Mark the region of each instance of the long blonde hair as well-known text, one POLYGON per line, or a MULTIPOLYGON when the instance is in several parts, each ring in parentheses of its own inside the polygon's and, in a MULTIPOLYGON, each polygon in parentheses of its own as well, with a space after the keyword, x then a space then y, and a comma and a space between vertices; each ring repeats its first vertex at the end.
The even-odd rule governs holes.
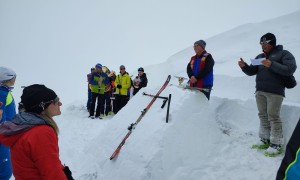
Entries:
POLYGON ((56 123, 53 118, 49 116, 46 114, 41 114, 42 117, 47 121, 49 125, 53 128, 57 135, 59 134, 59 129, 56 123))

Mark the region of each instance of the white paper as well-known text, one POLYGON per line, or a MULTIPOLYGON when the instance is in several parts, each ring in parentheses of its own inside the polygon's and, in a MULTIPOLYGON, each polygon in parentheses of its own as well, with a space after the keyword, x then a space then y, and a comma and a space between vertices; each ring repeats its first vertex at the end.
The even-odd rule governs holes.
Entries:
POLYGON ((249 59, 251 60, 251 64, 255 66, 256 65, 262 65, 262 62, 261 61, 266 59, 264 58, 259 58, 257 59, 249 59))

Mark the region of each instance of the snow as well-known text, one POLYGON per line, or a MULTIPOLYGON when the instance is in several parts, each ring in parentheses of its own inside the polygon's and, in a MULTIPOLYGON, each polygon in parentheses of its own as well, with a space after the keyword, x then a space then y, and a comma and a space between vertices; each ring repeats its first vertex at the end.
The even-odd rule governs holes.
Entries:
MULTIPOLYGON (((62 115, 55 118, 60 128, 59 141, 61 161, 69 166, 75 179, 82 180, 96 179, 113 180, 127 179, 134 180, 213 180, 217 179, 232 180, 250 180, 255 179, 264 180, 275 179, 276 173, 282 159, 283 155, 273 158, 265 157, 261 151, 251 149, 251 145, 258 141, 258 133, 259 121, 254 97, 255 87, 255 77, 249 77, 242 73, 237 64, 238 59, 242 56, 247 62, 261 52, 259 38, 267 32, 273 32, 277 37, 277 42, 281 44, 295 56, 296 60, 300 57, 299 49, 300 45, 300 26, 298 22, 300 15, 300 11, 288 15, 256 24, 246 24, 207 39, 207 49, 213 56, 216 62, 214 70, 215 76, 215 83, 211 96, 211 100, 207 101, 204 95, 199 92, 181 89, 170 85, 162 92, 161 96, 172 94, 169 123, 165 122, 167 108, 161 109, 162 99, 157 99, 144 117, 130 135, 117 158, 111 161, 109 158, 128 131, 127 127, 136 121, 147 104, 151 101, 150 97, 143 96, 142 91, 155 95, 169 74, 181 76, 186 76, 185 69, 190 58, 194 53, 191 46, 173 55, 163 63, 144 67, 149 81, 148 87, 143 89, 135 96, 129 102, 117 115, 100 120, 92 120, 88 118, 88 113, 85 109, 87 95, 85 94, 86 86, 68 92, 75 99, 62 105, 62 115)), ((286 91, 286 95, 281 112, 285 141, 287 142, 300 116, 300 84, 293 89, 286 91)), ((57 87, 53 81, 44 83, 49 87, 53 85, 63 101, 64 92, 60 94, 65 88, 62 84, 57 87)), ((68 80, 75 84, 79 81, 71 78, 74 72, 67 73, 64 81, 68 80)), ((300 80, 300 72, 298 69, 295 74, 296 79, 300 80)), ((17 88, 14 96, 18 98, 21 92, 17 88)), ((172 76, 171 83, 178 84, 177 79, 172 76)), ((26 84, 25 77, 20 77, 19 81, 26 84)), ((135 76, 136 72, 129 73, 135 76)), ((62 69, 66 67, 58 67, 62 69)))
MULTIPOLYGON (((180 89, 174 86, 169 86, 162 92, 161 96, 172 94, 169 123, 165 122, 167 108, 161 109, 162 99, 157 99, 151 108, 130 135, 117 158, 111 161, 109 158, 126 134, 128 126, 136 121, 147 104, 151 101, 151 97, 143 96, 141 92, 155 94, 163 83, 168 74, 185 76, 185 68, 189 58, 194 54, 191 46, 170 57, 167 61, 160 64, 145 67, 149 82, 148 87, 143 89, 135 96, 127 104, 117 115, 100 120, 90 120, 84 107, 86 99, 82 98, 63 106, 63 115, 56 118, 61 130, 59 143, 62 162, 70 166, 75 179, 96 179, 117 180, 121 179, 142 180, 159 180, 163 179, 176 180, 186 179, 191 180, 201 179, 206 180, 224 179, 229 180, 234 179, 245 180, 257 179, 264 180, 275 179, 276 173, 282 159, 283 155, 273 158, 265 157, 262 151, 252 150, 250 146, 258 141, 258 133, 259 121, 254 96, 255 78, 244 75, 236 64, 241 55, 247 60, 256 56, 260 51, 258 42, 261 35, 268 31, 274 32, 278 38, 277 42, 284 45, 296 58, 300 57, 298 49, 300 44, 299 37, 292 35, 300 33, 300 28, 296 20, 300 18, 300 11, 292 14, 257 24, 247 24, 213 37, 207 40, 207 50, 213 54, 216 62, 215 69, 215 84, 210 101, 207 101, 203 94, 193 91, 180 89)), ((286 95, 281 112, 285 141, 287 142, 300 116, 299 84, 296 88, 286 91, 286 95)), ((170 83, 177 84, 177 79, 173 77, 170 83)), ((299 70, 295 72, 296 79, 300 78, 299 70)))

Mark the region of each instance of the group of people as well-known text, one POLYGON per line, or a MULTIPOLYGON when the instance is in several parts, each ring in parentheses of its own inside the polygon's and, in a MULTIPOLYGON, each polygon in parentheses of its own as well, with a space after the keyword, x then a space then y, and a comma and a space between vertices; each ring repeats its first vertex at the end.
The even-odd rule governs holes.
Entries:
MULTIPOLYGON (((259 136, 260 140, 259 143, 253 145, 253 148, 263 149, 265 150, 264 154, 267 156, 275 156, 283 151, 282 147, 284 143, 282 128, 282 122, 280 116, 280 112, 283 99, 285 96, 285 88, 289 88, 286 84, 286 79, 290 78, 296 70, 297 66, 294 56, 288 51, 283 49, 283 45, 277 45, 275 35, 271 33, 265 33, 260 39, 259 43, 261 46, 263 52, 254 58, 262 61, 257 65, 247 64, 242 58, 237 62, 242 71, 249 76, 256 75, 256 90, 255 94, 258 111, 258 115, 260 120, 259 136)), ((196 55, 191 57, 191 59, 187 66, 187 74, 189 78, 189 86, 198 88, 207 98, 209 100, 211 91, 204 91, 205 88, 211 90, 213 83, 213 71, 214 61, 211 55, 205 49, 207 43, 203 40, 199 40, 194 43, 194 50, 196 55)), ((300 138, 293 135, 287 147, 285 157, 282 162, 280 169, 277 175, 277 179, 280 179, 288 177, 292 179, 300 179, 299 158, 300 145, 299 142, 295 143, 300 138)), ((294 133, 299 135, 299 122, 297 128, 294 133)))
MULTIPOLYGON (((72 174, 68 166, 62 165, 59 158, 58 137, 59 129, 53 118, 53 117, 61 114, 60 107, 62 104, 59 98, 55 92, 43 85, 36 84, 25 87, 23 91, 19 105, 19 113, 17 114, 13 97, 11 93, 16 79, 16 74, 12 69, 0 66, 0 179, 8 180, 12 175, 12 171, 16 179, 73 179, 72 174)), ((265 149, 265 154, 270 155, 278 154, 282 152, 283 140, 282 123, 280 117, 280 111, 285 92, 284 77, 293 75, 297 67, 294 56, 288 51, 283 49, 283 45, 277 45, 275 35, 271 33, 267 33, 260 38, 260 43, 263 53, 259 54, 255 59, 262 58, 263 59, 259 65, 248 65, 241 57, 238 63, 239 66, 246 75, 256 75, 256 100, 260 122, 260 127, 259 131, 260 143, 253 146, 256 148, 265 149)), ((117 113, 129 101, 128 89, 133 87, 133 96, 143 87, 146 87, 148 81, 143 68, 138 68, 138 76, 132 80, 126 70, 124 65, 120 65, 120 72, 117 76, 113 71, 109 72, 103 72, 103 68, 101 64, 96 64, 95 68, 91 68, 91 74, 88 75, 88 81, 89 99, 87 106, 91 118, 99 117, 113 113, 117 113), (115 97, 115 102, 111 103, 112 98, 115 97), (96 115, 95 112, 96 100, 97 102, 96 115)), ((189 79, 189 86, 193 87, 211 89, 213 85, 213 75, 214 59, 205 49, 207 43, 203 40, 199 40, 194 43, 194 50, 196 55, 192 57, 187 66, 187 72, 189 79)), ((300 118, 298 124, 286 148, 285 156, 283 159, 277 174, 277 179, 300 179, 300 174, 299 166, 300 160, 299 154, 300 148, 299 138, 300 128, 300 118)), ((209 101, 210 98, 210 91, 202 91, 209 101)))
POLYGON ((89 112, 89 117, 92 119, 99 118, 101 119, 106 116, 111 115, 117 114, 119 110, 120 110, 126 105, 130 98, 130 92, 132 86, 134 95, 142 88, 147 86, 148 80, 143 68, 142 67, 138 68, 138 75, 132 80, 124 65, 120 65, 120 72, 117 76, 114 71, 110 71, 107 67, 105 68, 99 63, 91 68, 91 73, 87 74, 88 84, 88 94, 87 109, 89 112), (97 101, 97 106, 95 105, 97 101), (102 70, 105 69, 105 72, 102 70))

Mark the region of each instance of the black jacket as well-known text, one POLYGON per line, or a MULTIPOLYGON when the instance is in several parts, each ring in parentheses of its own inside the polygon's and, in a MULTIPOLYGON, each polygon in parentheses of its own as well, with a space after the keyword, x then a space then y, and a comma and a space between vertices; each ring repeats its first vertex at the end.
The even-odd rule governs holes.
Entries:
POLYGON ((287 145, 285 155, 278 170, 276 180, 283 180, 284 178, 291 179, 300 179, 300 170, 299 166, 300 162, 300 118, 298 122, 298 123, 287 145), (285 174, 285 172, 287 169, 287 174, 285 174), (297 162, 296 160, 297 158, 297 162))
POLYGON ((140 78, 140 83, 138 88, 134 87, 134 86, 133 82, 132 85, 134 89, 133 90, 133 95, 134 95, 142 88, 147 86, 148 80, 146 74, 147 73, 143 73, 139 78, 140 78))
POLYGON ((249 65, 246 64, 246 66, 242 68, 243 72, 249 76, 256 75, 256 91, 260 91, 272 93, 280 95, 285 96, 285 88, 283 80, 280 76, 289 76, 293 74, 297 68, 295 59, 293 55, 288 51, 287 50, 283 50, 283 46, 281 45, 277 45, 279 46, 274 47, 269 54, 265 54, 265 53, 260 54, 255 58, 262 58, 264 57, 272 62, 271 67, 268 68, 262 65, 257 66, 249 65))

